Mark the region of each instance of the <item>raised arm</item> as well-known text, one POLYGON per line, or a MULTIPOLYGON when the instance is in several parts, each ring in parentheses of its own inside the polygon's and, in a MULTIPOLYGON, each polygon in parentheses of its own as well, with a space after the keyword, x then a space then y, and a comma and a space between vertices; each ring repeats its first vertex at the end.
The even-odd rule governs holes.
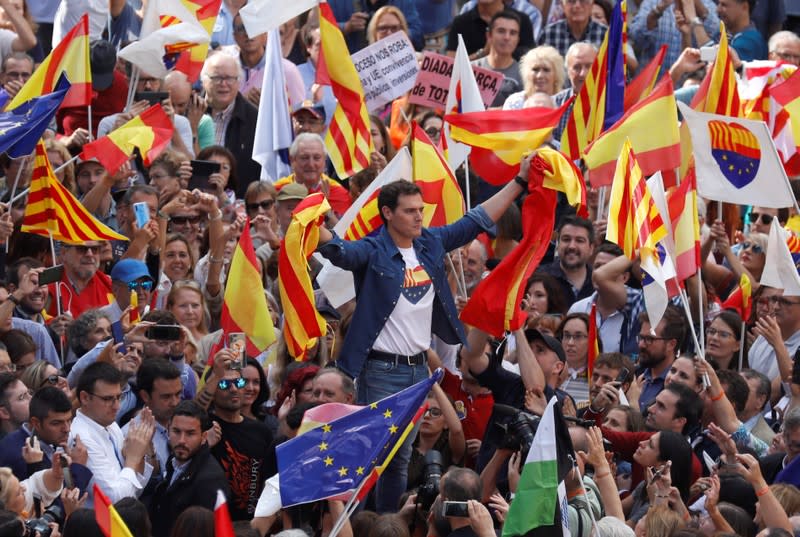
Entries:
POLYGON ((599 307, 605 310, 619 310, 623 308, 627 301, 627 293, 624 279, 619 277, 631 268, 631 262, 626 256, 622 255, 596 269, 592 273, 592 281, 598 293, 597 303, 599 307))
POLYGON ((543 372, 525 336, 524 329, 520 328, 513 332, 516 344, 517 360, 526 390, 544 390, 546 384, 546 380, 543 372))

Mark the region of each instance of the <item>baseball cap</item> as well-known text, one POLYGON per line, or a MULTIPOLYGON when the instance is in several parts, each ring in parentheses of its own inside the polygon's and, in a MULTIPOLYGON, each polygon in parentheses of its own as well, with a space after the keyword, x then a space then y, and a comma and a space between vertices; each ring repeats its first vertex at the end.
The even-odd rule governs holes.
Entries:
POLYGON ((560 361, 566 362, 566 355, 560 342, 555 338, 543 333, 536 329, 526 329, 525 334, 526 338, 529 343, 538 340, 542 341, 549 349, 556 353, 560 361))
POLYGON ((321 290, 315 290, 315 305, 318 312, 323 316, 329 316, 336 320, 341 320, 341 314, 334 308, 321 290))
POLYGON ((324 106, 320 104, 315 104, 310 100, 304 100, 292 113, 293 116, 304 110, 308 111, 316 117, 320 119, 324 120, 326 116, 324 106))
POLYGON ((90 60, 93 89, 97 91, 103 91, 109 88, 113 82, 113 75, 117 60, 116 49, 111 43, 105 40, 94 40, 90 46, 90 60))
POLYGON ((141 261, 133 259, 122 259, 113 266, 110 275, 113 280, 125 283, 129 283, 145 277, 153 281, 145 263, 141 261))
POLYGON ((291 182, 283 186, 277 194, 276 199, 278 202, 290 200, 301 200, 308 196, 308 190, 305 186, 295 182, 291 182))

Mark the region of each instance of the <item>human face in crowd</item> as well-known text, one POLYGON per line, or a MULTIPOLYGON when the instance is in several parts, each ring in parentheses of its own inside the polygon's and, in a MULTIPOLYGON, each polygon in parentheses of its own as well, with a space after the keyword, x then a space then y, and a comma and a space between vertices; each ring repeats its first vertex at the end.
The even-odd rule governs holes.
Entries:
POLYGON ((738 353, 740 345, 733 331, 728 324, 717 317, 710 325, 706 332, 706 356, 717 359, 730 359, 734 354, 738 353))
POLYGON ((782 296, 783 292, 781 289, 765 289, 762 295, 762 299, 766 297, 770 303, 769 315, 774 317, 782 332, 787 333, 793 333, 800 317, 800 297, 793 296, 789 297, 782 296))
POLYGON ((608 26, 608 22, 606 19, 605 13, 602 7, 598 3, 593 3, 591 11, 591 18, 596 22, 608 26))
POLYGON ((313 113, 310 110, 302 109, 292 115, 293 124, 293 128, 296 135, 307 132, 314 133, 322 135, 325 130, 325 124, 324 120, 313 113))
POLYGON ((96 162, 90 161, 81 164, 76 172, 76 180, 78 188, 80 194, 86 194, 100 181, 107 175, 107 171, 103 166, 96 162))
POLYGON ((21 515, 25 510, 26 502, 25 494, 26 490, 25 486, 16 477, 12 476, 7 482, 8 492, 7 496, 10 500, 5 507, 10 511, 21 515))
POLYGON ((520 27, 517 21, 507 18, 500 18, 495 20, 492 26, 487 30, 487 45, 491 46, 491 51, 502 57, 511 57, 519 42, 520 27))
POLYGON ((157 92, 162 91, 163 85, 163 79, 157 78, 141 71, 136 86, 136 92, 157 92))
POLYGON ((639 356, 639 362, 642 367, 649 368, 657 367, 667 359, 667 344, 669 342, 661 337, 663 330, 663 322, 659 323, 655 331, 655 335, 651 334, 649 322, 644 321, 641 324, 638 340, 639 356))
MULTIPOLYGON (((244 405, 243 392, 237 387, 234 381, 242 377, 240 371, 234 370, 228 370, 223 378, 230 381, 226 390, 217 389, 214 396, 214 406, 222 410, 229 412, 239 412, 244 405)), ((298 402, 300 402, 300 397, 298 393, 298 402)))
POLYGON ((636 450, 633 456, 634 461, 644 467, 655 466, 660 462, 660 452, 659 447, 660 437, 660 433, 657 433, 639 443, 639 447, 636 450))
POLYGON ((156 378, 153 383, 152 392, 149 394, 145 391, 141 389, 140 394, 144 402, 151 410, 156 421, 162 424, 166 424, 172 416, 175 408, 180 403, 183 389, 181 380, 180 378, 172 379, 156 378))
POLYGON ((769 208, 757 206, 753 206, 748 217, 750 224, 749 233, 761 233, 769 235, 771 227, 772 218, 777 218, 778 214, 778 210, 773 208, 769 208))
MULTIPOLYGON (((12 363, 9 355, 6 350, 0 350, 0 372, 12 372, 16 369, 13 363, 12 363)), ((1 292, 4 292, 5 290, 0 289, 1 292)), ((9 325, 11 320, 9 316, 9 325)))
POLYGON ((49 411, 46 417, 42 421, 35 417, 30 417, 30 423, 36 436, 43 442, 53 445, 60 445, 67 442, 70 430, 72 419, 72 412, 57 412, 49 411))
POLYGON ((36 361, 36 356, 35 352, 29 352, 19 357, 16 362, 16 374, 18 377, 22 375, 22 373, 36 361))
POLYGON ((167 172, 166 167, 159 165, 155 165, 150 168, 149 173, 151 184, 153 186, 160 192, 163 199, 168 200, 172 199, 181 189, 181 183, 179 178, 167 172))
POLYGON ((298 145, 296 153, 291 159, 292 170, 295 175, 295 181, 306 186, 310 190, 316 188, 320 181, 325 167, 325 150, 322 144, 312 140, 302 142, 298 145))
POLYGON ((18 380, 10 384, 3 395, 3 402, 0 408, 0 419, 9 423, 14 429, 18 428, 29 419, 29 405, 32 393, 21 381, 18 380))
POLYGON ((137 295, 139 313, 142 313, 147 304, 149 304, 152 291, 143 287, 150 284, 152 290, 152 280, 146 277, 142 277, 134 281, 129 284, 125 282, 116 280, 112 281, 112 291, 119 306, 122 311, 130 305, 131 290, 130 285, 135 286, 135 291, 137 295))
POLYGON ((485 250, 479 241, 473 240, 463 251, 466 255, 464 270, 464 278, 468 289, 471 289, 478 285, 486 269, 485 250))
POLYGON ((49 364, 45 367, 44 382, 41 387, 50 386, 57 388, 69 396, 70 394, 70 389, 66 378, 62 372, 58 370, 55 366, 49 364))
POLYGON ((411 195, 402 195, 398 196, 398 202, 396 207, 393 211, 385 206, 381 208, 382 213, 387 222, 387 227, 390 233, 397 243, 403 247, 410 246, 411 241, 421 235, 424 205, 421 195, 417 194, 411 195))
POLYGON ((586 266, 593 252, 593 246, 589 239, 589 232, 584 227, 569 225, 564 225, 559 233, 557 249, 561 266, 566 269, 573 270, 586 266))
POLYGON ((774 50, 770 51, 769 54, 768 59, 775 61, 781 60, 796 65, 800 65, 800 42, 796 39, 780 39, 774 46, 774 50))
POLYGON ((123 357, 122 361, 118 367, 123 374, 128 378, 135 376, 142 362, 144 355, 142 343, 133 343, 126 346, 126 351, 123 357))
POLYGON ((240 15, 238 13, 234 18, 233 22, 234 36, 236 43, 240 50, 244 55, 255 54, 263 54, 266 49, 267 38, 267 34, 263 33, 253 37, 249 36, 244 25, 240 15))
POLYGON ((766 254, 762 246, 759 242, 748 236, 742 244, 742 247, 739 252, 739 258, 742 264, 747 270, 756 275, 761 273, 764 267, 766 259, 766 254))
POLYGON ((169 231, 173 233, 179 233, 193 243, 199 243, 202 234, 201 223, 201 216, 197 210, 189 209, 184 207, 183 209, 178 211, 174 214, 170 215, 169 227, 169 231))
POLYGON ((301 200, 292 199, 290 200, 277 201, 276 206, 276 212, 282 237, 285 234, 291 221, 292 213, 301 200))
POLYGON ((346 394, 342 387, 342 379, 337 373, 329 373, 320 375, 313 380, 313 401, 323 403, 335 402, 340 403, 352 403, 352 394, 346 394))
MULTIPOLYGON (((12 329, 12 317, 10 314, 1 327, 0 325, 0 334, 12 329)), ((4 303, 8 298, 10 294, 5 287, 0 287, 0 304, 4 303)))
POLYGON ((623 432, 627 432, 628 429, 627 424, 628 418, 626 412, 618 408, 616 408, 609 411, 603 421, 603 427, 614 431, 623 432))
POLYGON ((548 309, 548 295, 543 283, 538 281, 531 284, 531 285, 527 290, 527 294, 530 298, 529 303, 531 313, 542 315, 546 314, 548 309))
POLYGON ((219 174, 223 177, 224 183, 227 186, 231 171, 231 163, 229 159, 224 155, 215 153, 209 156, 207 160, 220 164, 220 169, 219 174))
POLYGON ((745 20, 749 20, 749 6, 746 0, 741 1, 737 0, 718 0, 717 7, 717 12, 721 21, 725 23, 726 27, 737 29, 745 20))
POLYGON ((243 404, 243 408, 249 408, 259 396, 261 390, 260 379, 258 371, 255 366, 249 365, 242 369, 242 375, 246 382, 244 389, 242 390, 243 404))
POLYGON ((94 327, 89 332, 86 337, 88 348, 93 348, 98 343, 106 340, 111 337, 111 322, 105 317, 99 317, 96 322, 94 327))
POLYGON ((662 390, 656 397, 653 403, 649 406, 645 425, 652 430, 671 430, 677 432, 681 432, 686 419, 675 417, 676 411, 676 406, 679 399, 678 395, 669 390, 662 390))
POLYGON ((561 89, 555 87, 555 76, 552 65, 541 59, 537 59, 533 64, 529 75, 532 85, 534 93, 542 92, 551 95, 556 93, 561 89))
POLYGON ((261 215, 268 217, 274 224, 276 216, 276 205, 275 198, 268 192, 262 192, 257 195, 246 202, 246 210, 248 215, 251 219, 261 215))
POLYGON ((561 340, 569 366, 576 369, 586 366, 588 346, 588 327, 581 319, 573 318, 566 322, 563 329, 561 340))
POLYGON ((225 109, 234 102, 240 88, 239 69, 236 58, 221 54, 219 58, 213 57, 209 61, 213 62, 208 71, 208 76, 203 78, 203 84, 209 104, 215 111, 221 111, 225 109))
POLYGON ((65 169, 56 170, 62 166, 65 162, 65 160, 59 152, 51 150, 47 151, 47 155, 55 175, 60 183, 63 183, 65 176, 65 169))
POLYGON ((683 384, 694 390, 698 390, 702 385, 698 383, 698 377, 695 368, 693 358, 683 356, 675 358, 665 379, 665 386, 674 382, 683 384))
POLYGON ((597 270, 617 257, 607 252, 598 252, 595 256, 592 265, 592 270, 597 270))
MULTIPOLYGON (((31 293, 23 297, 22 304, 27 310, 31 311, 38 312, 44 309, 49 294, 47 285, 42 285, 31 293)), ((21 281, 22 277, 31 269, 24 265, 20 265, 18 269, 18 281, 21 281)))
POLYGON ((747 383, 749 391, 743 415, 748 416, 754 416, 762 410, 766 401, 763 395, 759 395, 758 392, 760 385, 758 378, 747 378, 743 377, 747 383))
POLYGON ((166 89, 169 93, 171 104, 176 114, 182 115, 186 116, 189 103, 192 96, 192 89, 190 84, 182 81, 179 82, 171 81, 166 89))
POLYGON ((782 434, 783 442, 786 455, 786 464, 788 465, 800 452, 800 428, 794 429, 785 429, 782 434))
POLYGON ((87 281, 92 278, 99 268, 99 250, 100 244, 96 241, 90 241, 80 245, 63 245, 61 255, 66 275, 71 279, 76 279, 82 281, 87 281))
POLYGON ((403 30, 400 19, 395 15, 391 13, 384 13, 377 22, 376 27, 376 40, 380 40, 393 34, 403 30))
POLYGON ((615 381, 621 370, 617 368, 612 368, 606 365, 601 365, 593 367, 590 385, 590 398, 593 399, 599 394, 600 390, 606 383, 615 381))
POLYGON ((427 400, 428 408, 424 415, 420 428, 420 433, 431 436, 435 436, 441 433, 445 426, 445 419, 443 415, 441 407, 437 399, 433 397, 429 397, 427 400))
POLYGON ((572 26, 576 26, 581 27, 589 22, 591 16, 593 1, 591 0, 563 0, 564 14, 568 24, 572 26))
POLYGON ((312 30, 310 35, 313 40, 311 46, 305 48, 308 54, 308 58, 312 65, 316 66, 318 62, 321 43, 321 39, 320 32, 319 28, 315 28, 317 29, 312 30))
POLYGON ((441 135, 443 126, 443 120, 437 116, 433 116, 428 118, 422 126, 423 129, 431 140, 433 144, 439 144, 441 139, 441 135))
POLYGON ((5 84, 13 80, 17 80, 24 84, 31 77, 33 70, 33 66, 31 62, 26 59, 9 58, 6 62, 6 67, 2 74, 2 83, 5 84))
POLYGON ((557 354, 545 345, 544 341, 536 339, 529 343, 530 347, 534 354, 545 376, 545 380, 549 383, 549 379, 558 374, 563 370, 564 364, 560 360, 557 354))
POLYGON ((200 295, 196 290, 189 288, 185 288, 178 291, 175 296, 175 300, 171 310, 180 324, 191 330, 197 329, 200 326, 203 314, 202 304, 200 295))
POLYGON ((381 131, 374 121, 371 120, 370 125, 370 133, 373 141, 374 151, 383 154, 385 147, 384 139, 383 139, 381 131))
POLYGON ((189 460, 198 452, 205 441, 208 434, 202 430, 200 421, 196 418, 188 416, 175 416, 170 420, 169 433, 169 444, 175 458, 179 463, 183 463, 189 460))
POLYGON ((578 94, 583 84, 586 77, 591 69, 593 63, 597 53, 591 45, 581 45, 575 48, 572 53, 566 56, 567 74, 573 88, 574 94, 578 94))
POLYGON ((94 421, 104 427, 110 426, 115 421, 116 415, 119 409, 122 395, 122 389, 120 385, 99 380, 95 383, 92 394, 84 391, 80 393, 81 407, 81 411, 94 421))

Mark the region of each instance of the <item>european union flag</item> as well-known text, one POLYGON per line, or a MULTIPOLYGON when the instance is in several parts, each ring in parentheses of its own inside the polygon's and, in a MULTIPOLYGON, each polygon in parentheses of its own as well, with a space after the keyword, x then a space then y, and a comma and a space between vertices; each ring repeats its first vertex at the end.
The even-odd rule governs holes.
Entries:
POLYGON ((53 118, 70 87, 69 81, 62 75, 57 84, 55 92, 31 99, 10 111, 0 112, 0 153, 5 152, 12 158, 16 158, 29 155, 35 149, 36 145, 53 118))
POLYGON ((385 457, 399 439, 424 401, 433 384, 441 375, 440 371, 429 378, 384 399, 366 406, 355 412, 322 425, 278 446, 277 455, 280 483, 281 502, 284 507, 329 498, 355 489, 385 457))

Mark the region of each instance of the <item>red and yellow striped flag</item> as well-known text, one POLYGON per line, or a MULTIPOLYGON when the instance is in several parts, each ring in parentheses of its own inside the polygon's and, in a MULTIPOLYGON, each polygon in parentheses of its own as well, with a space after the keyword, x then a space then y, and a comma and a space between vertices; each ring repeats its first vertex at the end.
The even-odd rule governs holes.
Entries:
POLYGON ((84 207, 57 179, 53 173, 43 142, 40 141, 36 148, 34 166, 28 199, 23 219, 21 231, 35 234, 73 244, 89 241, 120 240, 128 241, 128 238, 117 233, 94 218, 84 207))
POLYGON ((384 224, 378 208, 378 196, 381 189, 376 189, 364 204, 344 233, 343 238, 349 241, 357 240, 367 236, 384 224))
POLYGON ((752 308, 751 293, 752 295, 752 288, 750 280, 747 274, 743 273, 740 279, 739 285, 721 305, 722 309, 734 309, 744 321, 748 321, 750 317, 752 308))
POLYGON ((95 519, 102 532, 105 537, 132 537, 131 532, 108 497, 102 491, 99 486, 95 483, 93 487, 95 512, 95 519))
POLYGON ((667 207, 672 227, 673 242, 675 247, 674 256, 676 273, 678 281, 682 281, 696 274, 701 265, 700 246, 700 230, 697 203, 696 181, 695 172, 692 168, 679 186, 667 196, 667 207))
POLYGON ((84 14, 79 21, 43 61, 13 99, 6 106, 6 110, 11 110, 30 99, 53 92, 62 73, 65 73, 71 85, 70 89, 62 103, 62 107, 88 106, 92 100, 92 80, 90 64, 89 31, 88 15, 84 14))
MULTIPOLYGON (((167 46, 166 51, 178 54, 175 60, 175 70, 185 73, 191 84, 198 80, 204 62, 208 54, 209 43, 197 44, 189 43, 167 46)), ((211 37, 220 8, 222 0, 181 0, 184 6, 197 17, 198 21, 211 37)), ((161 21, 162 27, 180 22, 170 17, 162 17, 161 21)))
POLYGON ((319 239, 319 229, 330 206, 322 193, 314 193, 307 197, 297 205, 281 245, 279 257, 279 287, 281 299, 284 309, 284 337, 290 354, 297 360, 305 360, 307 351, 316 343, 316 338, 326 335, 326 322, 316 309, 311 280, 308 270, 308 259, 317 247, 319 239))
POLYGON ((667 45, 662 45, 659 51, 653 58, 626 87, 624 103, 624 108, 626 111, 645 98, 650 95, 657 82, 667 50, 667 45))
POLYGON ((411 148, 413 160, 413 181, 420 187, 424 204, 423 223, 425 227, 446 225, 454 222, 463 216, 465 211, 465 202, 458 184, 448 164, 422 128, 414 122, 412 133, 411 148))
POLYGON ((599 353, 597 322, 596 303, 592 302, 589 315, 588 336, 587 365, 587 372, 590 385, 591 384, 594 365, 596 359, 599 353))
POLYGON ((174 125, 158 103, 147 109, 143 112, 107 135, 85 145, 80 156, 83 160, 97 159, 107 170, 112 176, 130 157, 136 147, 143 156, 145 167, 149 165, 168 145, 174 132, 174 125))
POLYGON ((129 313, 129 321, 131 326, 138 324, 140 321, 140 317, 138 307, 138 293, 134 290, 130 290, 130 296, 129 305, 131 309, 129 313))
POLYGON ((629 259, 634 259, 639 251, 642 257, 655 255, 656 243, 667 235, 667 230, 655 204, 632 148, 630 141, 626 139, 620 155, 611 191, 606 239, 620 246, 629 259))
POLYGON ((728 40, 724 23, 720 21, 720 40, 716 59, 712 67, 707 73, 691 103, 692 108, 698 111, 737 117, 742 117, 742 109, 739 97, 733 62, 728 50, 728 40))
POLYGON ((365 102, 363 87, 354 65, 351 60, 344 38, 331 9, 328 3, 322 2, 320 6, 320 23, 321 45, 316 74, 316 83, 326 85, 330 85, 338 103, 327 132, 325 140, 329 155, 338 175, 342 177, 352 176, 370 165, 370 153, 374 150, 370 130, 370 122, 365 102))

